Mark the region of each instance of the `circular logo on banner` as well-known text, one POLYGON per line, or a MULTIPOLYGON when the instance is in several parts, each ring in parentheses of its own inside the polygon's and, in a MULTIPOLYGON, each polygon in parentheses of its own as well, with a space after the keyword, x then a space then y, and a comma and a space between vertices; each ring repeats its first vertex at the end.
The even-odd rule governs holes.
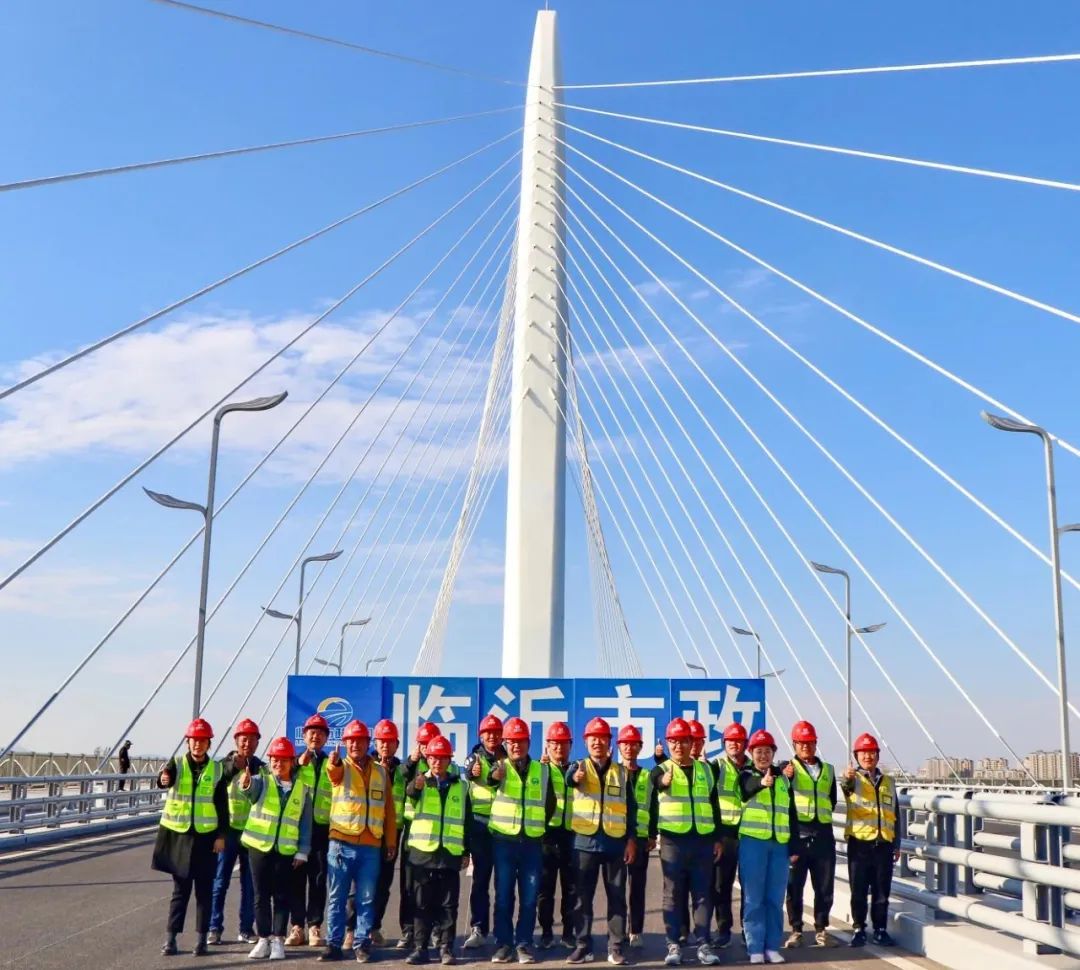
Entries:
POLYGON ((339 731, 353 719, 353 708, 349 701, 341 697, 330 697, 323 700, 317 707, 317 711, 324 716, 331 728, 339 731))

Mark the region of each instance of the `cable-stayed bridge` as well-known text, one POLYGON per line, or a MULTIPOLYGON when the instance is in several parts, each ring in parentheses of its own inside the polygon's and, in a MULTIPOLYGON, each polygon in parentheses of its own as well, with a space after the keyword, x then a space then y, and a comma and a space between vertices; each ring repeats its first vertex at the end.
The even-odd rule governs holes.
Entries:
MULTIPOLYGON (((979 162, 977 147, 940 156, 893 147, 885 130, 864 144, 787 136, 780 122, 733 128, 717 105, 758 87, 786 91, 817 85, 913 84, 914 98, 956 97, 953 78, 990 78, 999 97, 1070 87, 1080 54, 1066 52, 690 76, 596 80, 560 64, 554 12, 539 14, 527 78, 507 78, 191 4, 162 0, 160 16, 203 19, 202 30, 243 32, 366 58, 498 95, 455 113, 419 112, 391 123, 13 178, 0 185, 0 205, 64 191, 72 201, 99 185, 354 143, 376 155, 406 136, 425 166, 332 218, 312 221, 163 295, 157 304, 61 352, 46 333, 0 388, 0 418, 13 436, 49 435, 109 417, 81 407, 78 390, 144 360, 130 348, 148 347, 165 372, 209 363, 207 335, 238 336, 228 313, 194 327, 187 317, 353 231, 364 235, 349 281, 313 313, 262 328, 254 344, 220 343, 246 365, 186 375, 184 405, 131 432, 135 458, 110 478, 35 514, 45 539, 12 541, 0 577, 0 604, 19 614, 75 542, 96 530, 110 536, 100 573, 130 568, 114 509, 142 487, 157 504, 188 515, 189 534, 101 622, 78 624, 78 657, 56 677, 37 676, 23 644, 2 754, 33 746, 58 720, 109 737, 92 770, 34 785, 9 781, 8 833, 92 832, 153 817, 154 797, 119 794, 109 761, 123 740, 192 707, 220 728, 252 715, 270 738, 283 732, 289 674, 449 674, 766 677, 769 725, 782 734, 801 717, 817 722, 826 756, 842 764, 854 731, 871 730, 910 789, 904 859, 897 891, 932 956, 937 923, 958 919, 1018 942, 1015 953, 1080 952, 1080 851, 1069 840, 1080 819, 1071 757, 1058 758, 1062 779, 1044 777, 1027 756, 1037 746, 1070 752, 1066 628, 1079 581, 1063 563, 1080 441, 1062 418, 1067 380, 1056 379, 1076 322, 1074 280, 1009 273, 997 247, 981 269, 976 227, 961 259, 902 217, 903 233, 864 218, 846 196, 835 212, 799 201, 802 179, 849 181, 851 196, 942 199, 953 185, 974 185, 1007 251, 1011 218, 1028 203, 1074 228, 1077 181, 1059 159, 1015 151, 1016 167, 979 162), (1014 766, 1013 791, 976 794, 957 757, 957 732, 1014 766), (790 158, 789 186, 762 187, 732 153, 746 147, 790 158), (138 647, 179 576, 185 612, 147 662, 138 647), (151 674, 89 707, 84 685, 110 663, 151 674), (913 776, 922 757, 940 758, 950 785, 935 794, 913 776), (237 438, 254 462, 236 464, 237 438)), ((82 882, 104 882, 115 850, 130 892, 141 836, 128 835, 63 859, 82 882)), ((4 511, 24 515, 36 496, 23 489, 4 511)), ((163 512, 144 499, 135 530, 163 512)), ((119 916, 106 905, 88 925, 108 926, 119 916)), ((19 950, 31 966, 45 951, 19 950)))

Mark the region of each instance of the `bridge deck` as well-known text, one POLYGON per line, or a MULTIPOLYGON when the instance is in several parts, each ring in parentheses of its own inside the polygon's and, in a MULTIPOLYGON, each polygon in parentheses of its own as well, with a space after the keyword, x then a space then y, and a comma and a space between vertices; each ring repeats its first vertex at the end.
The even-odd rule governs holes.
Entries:
MULTIPOLYGON (((167 959, 158 954, 171 885, 169 878, 149 869, 153 832, 149 830, 0 857, 0 910, 3 914, 0 947, 3 965, 46 970, 127 970, 150 967, 175 969, 252 966, 246 957, 249 947, 235 943, 213 948, 210 957, 199 958, 186 954, 167 959)), ((815 966, 825 970, 858 970, 891 965, 907 970, 939 967, 935 962, 896 951, 887 955, 868 949, 803 950, 785 952, 791 966, 815 966)), ((661 880, 658 861, 654 859, 649 884, 645 950, 636 952, 635 966, 662 967, 663 940, 660 907, 661 880)), ((722 953, 722 965, 746 964, 745 950, 736 944, 722 953)), ((289 963, 316 966, 314 949, 289 950, 289 963)), ((558 949, 538 952, 542 964, 562 965, 566 950, 558 949)), ((404 967, 394 950, 380 950, 374 958, 381 964, 404 967)), ((490 954, 482 950, 479 957, 461 961, 464 965, 486 963, 490 954)), ((235 902, 230 908, 229 930, 235 931, 235 902)), ((604 920, 597 920, 596 932, 604 933, 604 920)), ((194 938, 190 931, 182 942, 190 946, 194 938)), ((396 901, 392 899, 389 915, 396 915, 396 901)), ((390 919, 388 928, 396 930, 396 919, 390 919)), ((602 906, 602 889, 596 902, 602 906)))

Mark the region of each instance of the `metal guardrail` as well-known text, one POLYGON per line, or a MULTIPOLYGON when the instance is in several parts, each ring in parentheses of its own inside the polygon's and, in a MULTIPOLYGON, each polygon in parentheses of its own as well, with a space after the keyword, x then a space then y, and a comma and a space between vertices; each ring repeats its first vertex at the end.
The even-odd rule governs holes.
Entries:
MULTIPOLYGON (((892 896, 928 907, 938 916, 946 914, 1020 938, 1029 954, 1063 952, 1080 957, 1080 865, 1080 836, 1080 798, 1042 789, 1020 792, 982 791, 952 787, 945 789, 899 786, 898 826, 901 838, 901 859, 892 889, 892 896)), ((845 852, 843 824, 833 826, 842 856, 845 852)), ((838 821, 844 819, 843 799, 837 806, 838 821)), ((840 866, 838 876, 847 876, 840 866)))
POLYGON ((165 792, 157 787, 157 772, 141 774, 100 774, 0 777, 0 849, 65 838, 74 838, 84 833, 151 822, 160 812, 165 792))
MULTIPOLYGON (((96 773, 101 759, 99 755, 71 753, 14 751, 0 758, 0 778, 12 776, 37 776, 42 778, 57 775, 74 775, 96 773)), ((159 771, 168 759, 160 756, 137 756, 131 758, 130 771, 136 774, 159 771)), ((119 763, 117 757, 109 759, 108 768, 110 772, 119 772, 119 763)))

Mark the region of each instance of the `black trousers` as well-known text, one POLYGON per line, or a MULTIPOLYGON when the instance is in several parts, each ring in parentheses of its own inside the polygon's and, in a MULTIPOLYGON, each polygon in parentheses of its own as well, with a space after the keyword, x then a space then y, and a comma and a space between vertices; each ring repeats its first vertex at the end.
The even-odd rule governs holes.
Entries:
POLYGON ((621 849, 617 853, 607 854, 574 850, 572 861, 575 876, 574 899, 574 924, 577 943, 591 946, 594 903, 594 897, 598 881, 602 874, 607 902, 607 917, 609 944, 622 943, 625 935, 626 913, 626 882, 627 870, 621 849))
MULTIPOLYGON (((384 916, 387 908, 395 871, 396 860, 391 861, 384 858, 381 864, 379 877, 377 881, 374 901, 373 930, 381 930, 384 916)), ((351 925, 347 920, 347 928, 355 930, 355 907, 351 915, 351 925)), ((399 851, 401 855, 405 854, 404 844, 399 842, 399 851)))
POLYGON ((473 869, 469 906, 469 914, 470 926, 479 927, 482 934, 486 937, 491 929, 491 887, 493 871, 493 857, 492 838, 488 828, 488 815, 480 815, 473 818, 470 831, 469 846, 473 869))
POLYGON ((873 930, 886 929, 893 868, 893 848, 891 844, 866 842, 849 837, 847 841, 847 856, 851 897, 850 901, 853 925, 857 929, 865 929, 867 916, 867 896, 871 897, 870 914, 873 930))
POLYGON ((195 867, 193 876, 183 878, 173 875, 173 890, 170 902, 166 932, 178 934, 183 932, 187 909, 193 889, 196 902, 196 933, 207 934, 209 929, 214 873, 213 868, 195 867))
POLYGON ((798 859, 791 863, 787 889, 787 914, 792 930, 799 931, 803 928, 803 897, 806 880, 809 875, 814 895, 814 926, 817 931, 823 930, 828 926, 834 895, 836 856, 834 838, 830 827, 828 831, 823 830, 810 839, 799 839, 798 859))
POLYGON ((660 842, 660 854, 663 877, 663 905, 665 929, 668 943, 678 941, 683 930, 682 921, 690 905, 693 909, 693 927, 698 938, 703 941, 707 938, 712 912, 712 883, 713 879, 712 836, 702 837, 686 836, 674 838, 663 835, 660 842))
POLYGON ((414 933, 415 889, 412 879, 412 867, 407 862, 407 850, 403 847, 407 846, 409 831, 409 822, 405 822, 402 831, 399 835, 399 865, 399 921, 402 937, 406 937, 414 933))
MULTIPOLYGON (((737 836, 721 835, 722 853, 721 857, 714 866, 713 903, 717 927, 720 932, 730 932, 733 927, 733 889, 738 870, 739 840, 737 836)), ((742 901, 740 897, 740 911, 742 901)))
POLYGON ((574 910, 575 890, 575 876, 573 868, 573 833, 564 829, 550 831, 542 837, 542 865, 538 896, 538 921, 543 935, 553 934, 556 885, 561 883, 560 913, 563 936, 573 936, 575 928, 574 910))
POLYGON ((627 867, 627 872, 629 888, 629 934, 642 934, 644 925, 646 896, 646 887, 649 859, 647 839, 636 839, 637 853, 634 863, 627 867))
POLYGON ((413 927, 415 946, 421 950, 432 944, 441 947, 452 947, 456 933, 460 888, 460 870, 448 868, 431 868, 409 865, 411 872, 409 880, 413 888, 414 920, 413 927))
POLYGON ((312 843, 307 862, 299 868, 292 870, 291 901, 291 923, 301 927, 322 926, 327 898, 327 856, 329 841, 329 827, 315 823, 312 832, 312 843))
POLYGON ((259 937, 284 936, 287 930, 291 907, 290 900, 293 877, 293 857, 280 855, 277 851, 263 852, 249 849, 248 855, 254 888, 255 926, 259 937))

